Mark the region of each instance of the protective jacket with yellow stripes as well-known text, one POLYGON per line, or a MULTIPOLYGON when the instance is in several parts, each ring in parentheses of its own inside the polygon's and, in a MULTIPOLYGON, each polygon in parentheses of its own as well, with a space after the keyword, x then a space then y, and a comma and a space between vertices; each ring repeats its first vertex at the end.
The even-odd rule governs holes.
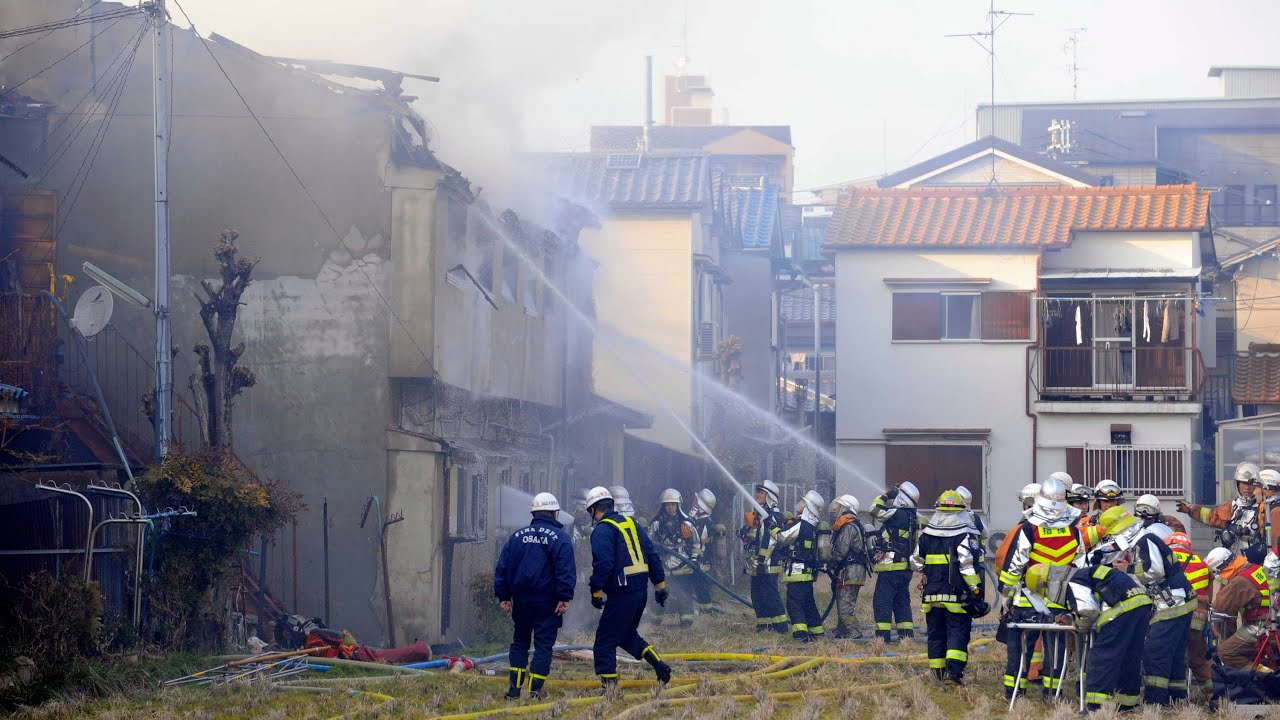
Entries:
POLYGON ((1142 587, 1132 576, 1104 565, 1088 565, 1072 574, 1069 584, 1068 604, 1071 610, 1076 613, 1084 627, 1100 628, 1122 613, 1141 608, 1147 608, 1153 603, 1142 587))
POLYGON ((908 570, 908 559, 915 544, 918 522, 918 514, 915 507, 899 499, 899 491, 894 489, 878 497, 873 503, 871 510, 871 516, 882 523, 877 541, 876 561, 873 570, 877 572, 908 570))
MULTIPOLYGON (((1014 605, 1027 608, 1032 604, 1020 593, 1016 594, 1027 569, 1036 564, 1069 565, 1090 547, 1086 540, 1093 535, 1086 532, 1084 536, 1069 516, 1052 521, 1046 521, 1030 516, 1017 527, 1016 536, 999 575, 1001 593, 1014 597, 1014 605)), ((1057 607, 1051 603, 1049 607, 1057 607)))
POLYGON ((593 559, 589 588, 592 593, 601 591, 610 595, 635 592, 645 592, 650 581, 655 585, 665 582, 665 572, 646 531, 637 526, 631 518, 627 518, 616 511, 610 511, 594 528, 591 535, 591 543, 593 559))
POLYGON ((925 575, 922 591, 922 611, 926 613, 937 606, 953 612, 965 612, 963 604, 967 599, 983 591, 983 580, 977 565, 981 552, 976 527, 968 523, 965 512, 936 512, 931 522, 922 531, 914 553, 909 560, 912 569, 925 575))

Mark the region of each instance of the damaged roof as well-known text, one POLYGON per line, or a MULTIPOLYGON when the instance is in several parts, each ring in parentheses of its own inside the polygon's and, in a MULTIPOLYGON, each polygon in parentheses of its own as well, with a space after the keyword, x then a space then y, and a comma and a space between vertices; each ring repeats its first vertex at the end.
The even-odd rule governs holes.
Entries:
POLYGON ((712 185, 709 169, 709 154, 698 152, 663 152, 628 154, 627 163, 616 162, 617 153, 570 153, 534 155, 533 160, 546 174, 549 185, 557 193, 577 203, 592 207, 604 205, 616 209, 699 209, 709 202, 712 185))
POLYGON ((1064 187, 922 188, 906 189, 854 189, 841 200, 824 235, 824 247, 832 249, 907 247, 1022 248, 1062 247, 1069 244, 1073 231, 1201 231, 1208 223, 1209 192, 1191 185, 1068 188, 1064 187))

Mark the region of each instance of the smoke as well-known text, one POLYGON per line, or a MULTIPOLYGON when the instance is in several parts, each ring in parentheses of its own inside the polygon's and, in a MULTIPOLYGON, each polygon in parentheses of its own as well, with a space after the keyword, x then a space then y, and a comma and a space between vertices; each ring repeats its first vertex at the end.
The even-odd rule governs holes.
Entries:
POLYGON ((528 185, 512 174, 513 154, 530 150, 585 148, 590 123, 642 121, 643 54, 672 49, 679 38, 681 5, 675 4, 635 4, 616 1, 546 0, 532 3, 501 0, 368 0, 357 4, 327 0, 262 3, 228 3, 223 0, 180 0, 202 33, 218 32, 261 53, 369 65, 440 77, 439 84, 406 79, 403 92, 419 97, 414 106, 429 124, 431 150, 485 190, 482 194, 497 206, 517 206, 528 185), (600 117, 601 106, 635 107, 634 117, 600 117))

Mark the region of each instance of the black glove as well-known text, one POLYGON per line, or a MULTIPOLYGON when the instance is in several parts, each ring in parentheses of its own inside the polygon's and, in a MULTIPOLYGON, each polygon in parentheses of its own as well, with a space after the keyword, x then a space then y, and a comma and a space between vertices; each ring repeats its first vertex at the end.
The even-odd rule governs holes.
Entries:
POLYGON ((656 601, 660 606, 665 607, 665 605, 669 596, 669 592, 665 587, 655 590, 654 596, 656 601))
POLYGON ((899 491, 896 487, 889 490, 884 494, 886 501, 891 501, 895 500, 899 492, 899 491))
POLYGON ((604 596, 598 592, 591 594, 591 603, 594 608, 599 609, 603 609, 605 604, 604 596))

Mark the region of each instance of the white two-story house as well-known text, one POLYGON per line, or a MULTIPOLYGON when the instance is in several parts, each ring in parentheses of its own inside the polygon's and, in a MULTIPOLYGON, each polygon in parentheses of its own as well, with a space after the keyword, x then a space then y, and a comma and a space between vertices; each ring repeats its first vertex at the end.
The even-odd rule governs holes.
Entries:
POLYGON ((1017 520, 1018 488, 1060 469, 1088 485, 1113 478, 1133 497, 1148 492, 1170 499, 1192 496, 1200 440, 1198 395, 1205 377, 1202 335, 1212 349, 1213 323, 1203 319, 1201 270, 1214 262, 1207 217, 1209 193, 1192 185, 1145 187, 1094 187, 1067 166, 985 139, 889 177, 878 188, 852 190, 840 201, 823 242, 834 256, 838 286, 837 375, 841 398, 836 424, 839 490, 867 498, 884 487, 910 480, 922 489, 921 508, 929 508, 940 491, 962 484, 973 490, 976 504, 1001 529, 1017 520))

